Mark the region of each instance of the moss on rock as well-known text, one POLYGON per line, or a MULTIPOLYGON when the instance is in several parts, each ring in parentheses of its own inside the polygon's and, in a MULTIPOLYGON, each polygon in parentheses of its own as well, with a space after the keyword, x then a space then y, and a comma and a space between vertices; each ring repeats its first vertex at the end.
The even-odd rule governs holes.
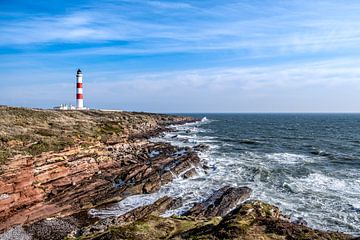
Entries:
POLYGON ((61 111, 20 108, 0 106, 0 164, 4 164, 8 159, 18 154, 35 156, 43 152, 54 151, 60 151, 67 147, 78 145, 83 146, 88 146, 97 142, 106 142, 110 140, 114 142, 119 141, 124 138, 144 132, 145 128, 151 126, 153 131, 156 125, 165 125, 169 122, 183 120, 186 118, 179 118, 168 115, 141 113, 121 112, 83 111, 61 111))
POLYGON ((280 240, 291 239, 295 240, 299 239, 306 240, 316 239, 321 240, 344 240, 351 239, 351 236, 340 233, 320 231, 312 229, 306 226, 298 225, 290 222, 283 218, 278 208, 260 201, 249 201, 242 204, 223 218, 219 217, 206 218, 202 217, 192 217, 174 216, 166 218, 155 216, 151 216, 137 221, 130 224, 117 227, 111 227, 105 232, 98 235, 88 235, 79 239, 105 240, 132 239, 136 240, 153 239, 212 239, 216 240, 229 239, 260 240, 280 240))

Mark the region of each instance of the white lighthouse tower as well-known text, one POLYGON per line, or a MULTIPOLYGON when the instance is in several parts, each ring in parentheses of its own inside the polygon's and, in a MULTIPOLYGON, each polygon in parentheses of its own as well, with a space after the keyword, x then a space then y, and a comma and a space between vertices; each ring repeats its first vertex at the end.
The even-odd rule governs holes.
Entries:
POLYGON ((76 109, 80 110, 84 110, 85 109, 84 107, 83 90, 83 75, 80 69, 77 70, 76 78, 77 82, 76 93, 76 109))

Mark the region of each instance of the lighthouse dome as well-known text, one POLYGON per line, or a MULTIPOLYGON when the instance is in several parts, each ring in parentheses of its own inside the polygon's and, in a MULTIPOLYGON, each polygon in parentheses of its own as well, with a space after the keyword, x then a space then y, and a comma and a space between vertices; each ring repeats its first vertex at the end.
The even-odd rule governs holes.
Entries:
POLYGON ((82 73, 80 69, 78 69, 77 72, 77 74, 81 74, 82 73))

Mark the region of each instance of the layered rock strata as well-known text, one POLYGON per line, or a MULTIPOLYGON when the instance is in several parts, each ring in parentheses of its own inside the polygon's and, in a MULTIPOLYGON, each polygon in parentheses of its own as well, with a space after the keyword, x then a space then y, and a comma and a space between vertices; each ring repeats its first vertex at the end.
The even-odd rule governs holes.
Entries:
MULTIPOLYGON (((122 216, 99 221, 91 226, 96 226, 92 232, 84 231, 82 235, 77 236, 78 239, 108 240, 125 239, 196 239, 246 239, 244 240, 263 239, 317 239, 322 240, 329 239, 337 239, 342 240, 353 239, 351 236, 340 233, 315 230, 303 225, 290 222, 286 216, 282 215, 278 208, 260 201, 255 200, 240 202, 249 198, 250 189, 246 187, 235 188, 227 186, 218 190, 209 198, 203 202, 197 204, 183 216, 174 216, 165 218, 159 216, 167 207, 171 208, 178 205, 179 200, 166 197, 160 199, 153 204, 143 207, 138 208, 122 216), (232 207, 236 208, 231 211, 232 207)), ((74 237, 68 234, 69 239, 74 237)))
POLYGON ((150 193, 158 190, 162 184, 169 182, 174 176, 197 164, 200 160, 195 153, 189 149, 179 149, 168 144, 148 142, 147 138, 163 131, 168 124, 192 121, 192 119, 172 116, 128 113, 76 112, 62 112, 7 108, 0 108, 0 114, 4 117, 0 121, 0 134, 2 141, 2 145, 15 155, 6 159, 0 166, 0 232, 14 225, 29 223, 45 218, 52 217, 66 216, 102 204, 119 200, 126 196, 143 193, 150 193), (61 150, 55 151, 45 150, 39 154, 31 154, 31 146, 38 144, 34 142, 28 143, 28 139, 57 144, 63 140, 61 133, 78 140, 61 150), (29 127, 24 123, 33 123, 29 127), (36 134, 42 128, 41 135, 36 134), (16 140, 17 144, 11 147, 16 140), (14 121, 11 126, 10 120, 14 121), (61 135, 50 135, 54 133, 61 135))
POLYGON ((233 209, 241 202, 250 197, 251 189, 247 187, 241 187, 237 188, 229 186, 226 186, 214 192, 210 198, 205 201, 201 203, 197 203, 188 211, 184 214, 185 216, 202 217, 211 217, 218 216, 222 217, 226 215, 229 211, 233 209))
MULTIPOLYGON (((194 120, 189 118, 139 113, 87 111, 81 112, 63 112, 0 107, 0 232, 9 229, 0 235, 0 239, 53 239, 162 239, 353 239, 350 235, 316 230, 307 227, 304 220, 292 222, 274 206, 254 200, 244 202, 250 195, 251 189, 244 187, 239 188, 226 186, 216 191, 206 201, 196 204, 182 216, 160 217, 163 212, 181 206, 181 200, 164 197, 147 206, 137 208, 121 216, 104 219, 93 218, 87 214, 89 208, 104 206, 134 194, 145 194, 158 191, 162 184, 170 182, 175 175, 190 178, 196 175, 196 168, 200 166, 196 151, 206 151, 209 146, 199 145, 194 148, 179 148, 163 143, 149 143, 148 138, 166 130, 166 125, 184 123, 194 120)), ((208 166, 201 164, 205 171, 208 166)))

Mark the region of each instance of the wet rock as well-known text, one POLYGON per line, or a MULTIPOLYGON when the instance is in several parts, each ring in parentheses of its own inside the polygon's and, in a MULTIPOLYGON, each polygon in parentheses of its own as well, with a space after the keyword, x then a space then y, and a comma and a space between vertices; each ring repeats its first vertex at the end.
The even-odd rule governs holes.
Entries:
POLYGON ((15 155, 4 164, 0 164, 0 232, 15 225, 33 223, 46 218, 60 215, 65 216, 71 215, 83 209, 88 209, 101 204, 118 201, 129 195, 135 194, 155 192, 164 184, 199 160, 190 152, 180 156, 173 156, 179 149, 168 144, 160 143, 151 143, 147 139, 165 130, 168 124, 183 123, 192 119, 188 118, 142 113, 107 113, 98 111, 70 112, 48 111, 0 107, 0 112, 2 116, 0 120, 0 139, 4 136, 14 138, 22 134, 20 140, 30 138, 29 143, 23 144, 22 149, 15 149, 19 144, 13 144, 7 148, 14 148, 14 153, 19 153, 35 144, 34 137, 61 145, 64 128, 71 139, 77 140, 61 150, 49 151, 48 145, 39 148, 34 156, 27 153, 15 155), (160 154, 148 155, 153 151, 160 154), (17 119, 16 123, 11 119, 17 119), (44 128, 45 125, 52 128, 44 128), (31 120, 31 124, 26 123, 31 120))
POLYGON ((160 179, 155 179, 157 180, 150 180, 146 183, 144 185, 143 189, 143 193, 146 193, 144 194, 155 192, 159 190, 161 186, 161 181, 158 180, 160 179))
POLYGON ((299 218, 294 221, 292 222, 295 224, 306 226, 307 226, 307 222, 302 218, 299 218))
POLYGON ((112 217, 98 221, 98 222, 86 228, 82 229, 81 233, 85 235, 90 234, 99 233, 104 231, 110 227, 115 226, 120 226, 125 224, 129 224, 132 222, 145 218, 151 215, 157 216, 164 213, 165 211, 173 209, 178 208, 183 204, 181 198, 174 199, 166 196, 159 199, 152 204, 137 208, 125 214, 118 217, 112 217))
POLYGON ((183 174, 183 178, 186 179, 190 178, 197 175, 196 169, 195 168, 191 168, 191 169, 187 171, 183 174))
POLYGON ((174 199, 166 196, 159 199, 152 204, 134 209, 128 213, 116 218, 115 222, 119 225, 119 224, 123 224, 127 223, 141 219, 150 215, 159 215, 163 213, 168 210, 179 208, 182 204, 182 202, 181 198, 178 198, 174 199))
POLYGON ((245 202, 225 216, 218 224, 214 224, 198 226, 179 234, 178 239, 215 239, 217 240, 224 239, 290 239, 295 240, 300 239, 304 239, 313 240, 311 239, 328 240, 336 239, 343 240, 352 239, 352 237, 348 235, 340 233, 315 230, 305 226, 292 223, 285 218, 280 212, 278 208, 260 201, 255 200, 245 202))
POLYGON ((305 240, 311 240, 315 239, 322 240, 331 240, 335 239, 340 240, 356 239, 349 235, 333 232, 327 232, 312 229, 308 227, 292 223, 284 219, 278 208, 260 201, 247 201, 239 206, 222 218, 218 217, 199 218, 195 217, 176 217, 176 216, 165 218, 153 215, 149 215, 139 220, 123 225, 113 225, 110 230, 106 230, 102 232, 86 236, 86 239, 131 239, 135 240, 152 239, 210 239, 214 240, 231 239, 258 240, 277 240, 281 239, 294 240, 302 239, 305 240))
POLYGON ((208 170, 212 168, 210 167, 206 164, 202 164, 202 168, 205 170, 208 170))
POLYGON ((205 144, 199 144, 195 146, 192 148, 196 151, 202 152, 208 150, 209 150, 210 146, 205 144))
POLYGON ((247 187, 236 187, 226 186, 214 192, 207 200, 202 203, 198 203, 194 205, 191 209, 184 214, 185 216, 202 217, 224 216, 230 211, 234 208, 242 201, 243 201, 249 197, 251 193, 251 189, 247 187))
POLYGON ((126 176, 124 177, 122 186, 119 191, 121 192, 120 196, 126 196, 135 194, 150 193, 158 191, 162 185, 169 182, 178 175, 188 169, 199 164, 200 160, 196 153, 190 149, 184 148, 177 148, 168 144, 158 144, 153 147, 159 152, 158 156, 148 161, 140 162, 127 170, 124 170, 126 176))

